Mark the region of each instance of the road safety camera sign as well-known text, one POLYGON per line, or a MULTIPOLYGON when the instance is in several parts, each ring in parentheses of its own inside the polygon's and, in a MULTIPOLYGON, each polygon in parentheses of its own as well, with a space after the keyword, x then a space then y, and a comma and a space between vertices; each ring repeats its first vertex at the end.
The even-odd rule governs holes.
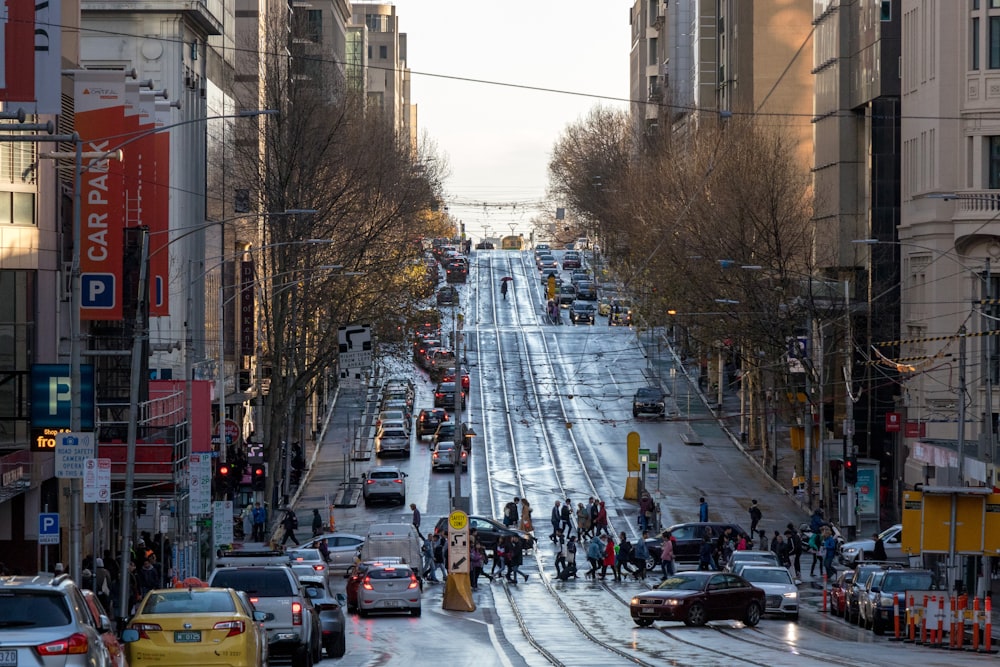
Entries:
POLYGON ((56 439, 55 464, 55 473, 57 478, 84 478, 87 459, 93 459, 96 455, 96 445, 93 433, 80 432, 60 433, 56 439))

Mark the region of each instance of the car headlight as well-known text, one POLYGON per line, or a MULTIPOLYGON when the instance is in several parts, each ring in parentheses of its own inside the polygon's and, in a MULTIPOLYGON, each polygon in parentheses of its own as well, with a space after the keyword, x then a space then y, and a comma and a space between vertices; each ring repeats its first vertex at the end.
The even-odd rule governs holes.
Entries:
POLYGON ((841 550, 846 555, 852 555, 856 554, 861 550, 857 547, 850 547, 846 547, 841 550))
POLYGON ((664 600, 664 604, 670 606, 676 606, 682 604, 682 600, 676 599, 671 599, 673 598, 664 600))
POLYGON ((639 605, 639 598, 635 597, 634 597, 630 600, 630 604, 633 605, 639 605))
POLYGON ((796 591, 789 591, 791 592, 787 592, 783 593, 783 597, 787 599, 797 599, 798 597, 798 592, 796 591))

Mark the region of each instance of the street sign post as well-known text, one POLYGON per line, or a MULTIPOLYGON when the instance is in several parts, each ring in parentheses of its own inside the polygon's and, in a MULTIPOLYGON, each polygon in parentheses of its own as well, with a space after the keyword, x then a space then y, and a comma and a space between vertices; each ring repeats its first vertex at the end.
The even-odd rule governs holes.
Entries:
POLYGON ((96 448, 94 434, 87 432, 69 432, 56 435, 55 462, 55 473, 57 478, 84 478, 85 460, 96 457, 96 448))
POLYGON ((38 544, 43 545, 58 545, 60 542, 60 534, 59 513, 41 513, 39 516, 38 544))
POLYGON ((84 463, 83 488, 83 503, 99 503, 103 504, 110 503, 111 459, 103 458, 87 458, 84 463))
POLYGON ((189 460, 189 512, 193 515, 205 515, 212 512, 211 497, 212 463, 212 457, 207 453, 191 453, 189 460))

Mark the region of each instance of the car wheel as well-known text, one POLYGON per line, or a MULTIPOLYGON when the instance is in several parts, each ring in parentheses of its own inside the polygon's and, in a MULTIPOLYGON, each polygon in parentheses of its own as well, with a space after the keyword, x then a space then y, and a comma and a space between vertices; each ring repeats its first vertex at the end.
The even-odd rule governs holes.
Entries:
POLYGON ((417 617, 421 616, 422 608, 420 607, 416 607, 418 608, 411 609, 411 615, 417 617))
POLYGON ((798 622, 799 618, 799 613, 794 613, 796 614, 792 614, 789 618, 792 622, 798 622))
POLYGON ((762 609, 760 604, 756 601, 752 601, 748 606, 746 610, 744 619, 743 620, 745 625, 749 627, 755 627, 760 621, 762 614, 762 609))
POLYGON ((684 622, 686 625, 693 626, 703 626, 707 621, 706 611, 703 605, 699 603, 694 603, 689 609, 687 616, 684 622))
POLYGON ((640 627, 649 627, 654 623, 653 619, 647 618, 634 618, 634 623, 640 627))
POLYGON ((327 645, 327 654, 331 657, 336 658, 340 658, 344 656, 346 652, 346 634, 343 632, 336 636, 334 640, 327 645))
POLYGON ((295 653, 295 657, 293 664, 303 667, 312 667, 314 662, 311 648, 308 646, 300 646, 295 653))
POLYGON ((633 417, 636 418, 638 417, 638 411, 634 410, 633 411, 633 417))
POLYGON ((323 647, 320 642, 316 642, 313 653, 313 662, 316 663, 322 661, 322 655, 323 647))
POLYGON ((368 610, 364 609, 359 606, 358 608, 357 606, 357 613, 359 617, 364 618, 368 618, 369 614, 368 610))

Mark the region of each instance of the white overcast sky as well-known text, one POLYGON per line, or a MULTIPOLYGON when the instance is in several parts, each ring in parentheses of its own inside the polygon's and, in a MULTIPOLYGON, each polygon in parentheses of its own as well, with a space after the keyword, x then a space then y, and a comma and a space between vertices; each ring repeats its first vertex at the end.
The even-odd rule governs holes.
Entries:
POLYGON ((509 234, 514 223, 516 233, 527 233, 535 210, 460 205, 454 202, 490 202, 496 204, 543 199, 547 184, 547 167, 554 142, 567 125, 580 119, 597 103, 625 107, 629 91, 630 27, 628 21, 632 0, 401 0, 394 2, 401 32, 408 34, 407 56, 412 75, 411 98, 418 108, 418 125, 421 137, 426 133, 449 162, 450 174, 445 184, 451 214, 465 222, 468 235, 479 238, 487 226, 492 236, 509 234), (574 93, 531 91, 501 84, 514 84, 574 93), (496 83, 469 82, 462 78, 496 83))

